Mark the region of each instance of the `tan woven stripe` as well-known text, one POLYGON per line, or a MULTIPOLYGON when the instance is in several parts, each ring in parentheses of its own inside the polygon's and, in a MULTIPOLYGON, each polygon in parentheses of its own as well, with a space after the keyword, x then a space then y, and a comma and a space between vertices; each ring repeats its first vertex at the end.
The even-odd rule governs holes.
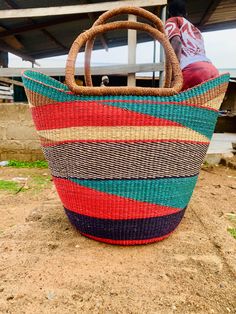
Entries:
MULTIPOLYGON (((209 90, 203 94, 196 96, 190 98, 186 100, 186 103, 190 104, 194 104, 202 106, 205 106, 205 104, 212 100, 218 97, 222 97, 221 100, 222 98, 221 102, 218 103, 218 107, 217 105, 213 108, 215 109, 219 109, 220 106, 226 91, 228 84, 229 83, 224 83, 222 84, 209 90)), ((194 92, 194 89, 197 87, 194 87, 193 90, 194 92)))
POLYGON ((40 106, 43 105, 50 104, 58 102, 54 100, 47 97, 43 96, 42 95, 27 89, 26 90, 25 88, 26 92, 30 107, 40 106))
POLYGON ((198 174, 199 170, 207 149, 208 145, 206 144, 180 143, 172 142, 144 143, 69 143, 51 147, 44 147, 43 149, 53 175, 57 177, 73 177, 86 179, 139 178, 176 177, 192 176, 198 174))
POLYGON ((179 140, 189 140, 205 142, 209 142, 208 138, 191 129, 183 127, 178 127, 170 126, 166 127, 160 126, 127 126, 122 126, 120 127, 77 127, 38 131, 40 136, 49 140, 56 141, 79 140, 162 140, 166 139, 179 140))
POLYGON ((223 100, 224 96, 224 94, 222 94, 217 97, 209 101, 202 105, 202 106, 207 108, 212 109, 218 110, 223 100))

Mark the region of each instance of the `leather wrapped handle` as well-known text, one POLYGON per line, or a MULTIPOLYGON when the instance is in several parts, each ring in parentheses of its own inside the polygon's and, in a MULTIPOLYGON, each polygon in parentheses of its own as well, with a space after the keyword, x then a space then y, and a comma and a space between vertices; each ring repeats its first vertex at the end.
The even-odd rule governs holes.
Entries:
MULTIPOLYGON (((144 9, 138 7, 128 6, 124 6, 126 7, 121 7, 113 9, 102 14, 94 23, 92 27, 104 24, 110 19, 116 16, 124 14, 132 14, 145 19, 152 23, 154 27, 164 34, 165 32, 163 24, 161 20, 157 16, 150 12, 144 9)), ((85 49, 84 70, 85 68, 85 82, 86 86, 93 86, 91 74, 91 65, 90 67, 91 56, 94 44, 95 39, 91 39, 87 41, 85 49)), ((172 79, 172 69, 169 60, 166 60, 165 65, 165 77, 163 87, 170 87, 172 79)))
POLYGON ((75 94, 90 95, 144 95, 167 96, 173 95, 177 93, 182 89, 183 79, 179 63, 174 51, 167 37, 160 31, 147 24, 137 22, 125 21, 119 21, 96 26, 91 28, 78 36, 72 45, 68 55, 66 66, 66 82, 70 90, 75 94), (81 48, 87 41, 96 37, 96 36, 105 32, 120 29, 130 29, 128 28, 148 32, 152 37, 160 42, 164 48, 167 60, 171 63, 173 78, 172 87, 166 88, 157 88, 135 87, 122 86, 116 87, 100 87, 78 86, 75 81, 74 74, 75 76, 75 64, 77 56, 81 48))

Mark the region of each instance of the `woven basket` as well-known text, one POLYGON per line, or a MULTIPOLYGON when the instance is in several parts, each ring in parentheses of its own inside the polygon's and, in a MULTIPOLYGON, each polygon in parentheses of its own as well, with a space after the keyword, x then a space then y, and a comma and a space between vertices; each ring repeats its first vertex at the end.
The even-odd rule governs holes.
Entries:
POLYGON ((229 75, 225 74, 181 93, 182 83, 182 76, 177 59, 163 31, 163 27, 159 19, 147 11, 136 8, 126 7, 104 13, 92 28, 86 31, 76 39, 69 53, 66 70, 67 86, 45 75, 32 71, 24 71, 23 80, 34 120, 45 156, 49 163, 54 182, 69 219, 79 230, 82 234, 96 240, 114 244, 128 245, 149 243, 161 240, 169 236, 179 224, 190 199, 217 120, 218 111, 227 87, 229 75), (129 28, 147 31, 164 46, 167 60, 165 86, 161 88, 119 87, 92 87, 89 63, 94 37, 103 32, 119 28, 129 28), (76 57, 82 45, 87 42, 85 71, 87 87, 77 86, 74 77, 74 69, 76 57), (125 21, 106 23, 107 19, 120 13, 129 13, 148 18, 153 25, 125 21))

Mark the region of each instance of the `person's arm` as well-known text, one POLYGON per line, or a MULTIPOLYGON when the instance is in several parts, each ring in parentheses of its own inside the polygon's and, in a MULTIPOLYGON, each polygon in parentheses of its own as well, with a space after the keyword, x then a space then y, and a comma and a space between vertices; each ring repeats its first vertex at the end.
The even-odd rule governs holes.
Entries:
POLYGON ((181 57, 181 51, 182 45, 180 37, 177 35, 173 37, 172 37, 170 41, 171 44, 179 61, 180 63, 181 57))

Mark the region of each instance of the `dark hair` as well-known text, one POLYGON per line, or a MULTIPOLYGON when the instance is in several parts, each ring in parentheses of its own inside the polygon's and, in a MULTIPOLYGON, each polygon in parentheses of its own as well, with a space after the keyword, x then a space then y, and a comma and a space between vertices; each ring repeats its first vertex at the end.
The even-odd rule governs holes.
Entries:
POLYGON ((186 17, 187 14, 186 9, 186 4, 184 0, 172 0, 168 6, 168 9, 169 17, 173 17, 180 16, 186 17))

